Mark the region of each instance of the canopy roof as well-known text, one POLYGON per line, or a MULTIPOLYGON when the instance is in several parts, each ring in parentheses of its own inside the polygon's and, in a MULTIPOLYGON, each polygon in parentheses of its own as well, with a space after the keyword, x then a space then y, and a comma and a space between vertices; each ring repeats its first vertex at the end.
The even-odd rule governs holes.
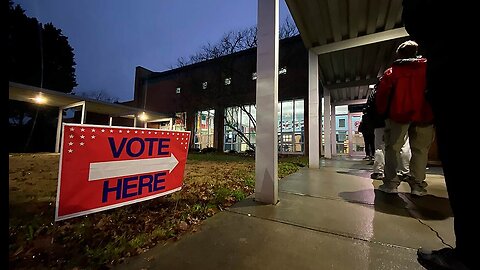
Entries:
POLYGON ((375 83, 377 79, 393 61, 395 56, 395 51, 399 44, 408 39, 408 35, 403 27, 401 19, 402 9, 402 0, 286 0, 287 4, 306 47, 319 55, 320 80, 323 86, 331 90, 332 103, 366 98, 369 92, 369 85, 375 83))
POLYGON ((40 96, 45 99, 43 104, 50 106, 62 108, 70 106, 80 102, 85 102, 86 111, 107 115, 114 117, 118 117, 133 118, 145 112, 147 118, 147 122, 154 122, 166 118, 170 118, 170 115, 145 110, 138 108, 115 103, 110 103, 97 100, 60 92, 17 83, 9 82, 9 99, 14 100, 32 103, 35 103, 35 97, 40 96))

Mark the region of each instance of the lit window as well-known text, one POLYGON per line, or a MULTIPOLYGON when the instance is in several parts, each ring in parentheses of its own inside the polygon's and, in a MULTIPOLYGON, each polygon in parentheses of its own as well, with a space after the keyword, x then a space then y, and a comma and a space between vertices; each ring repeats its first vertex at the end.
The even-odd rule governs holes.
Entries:
POLYGON ((278 120, 277 124, 278 138, 278 151, 282 153, 299 152, 304 152, 305 145, 304 139, 305 135, 304 128, 304 120, 305 116, 304 111, 304 99, 299 99, 297 100, 286 100, 278 103, 278 120))
POLYGON ((203 82, 202 85, 202 89, 207 89, 208 83, 209 82, 203 82))
POLYGON ((176 93, 179 94, 181 93, 181 88, 179 87, 176 88, 176 93))
POLYGON ((286 67, 282 67, 279 71, 280 76, 282 74, 286 74, 287 72, 287 71, 286 67))
POLYGON ((252 74, 252 80, 256 80, 257 78, 257 73, 255 72, 253 73, 252 74))
POLYGON ((225 85, 230 85, 231 83, 231 78, 229 77, 230 78, 226 78, 225 81, 225 85))

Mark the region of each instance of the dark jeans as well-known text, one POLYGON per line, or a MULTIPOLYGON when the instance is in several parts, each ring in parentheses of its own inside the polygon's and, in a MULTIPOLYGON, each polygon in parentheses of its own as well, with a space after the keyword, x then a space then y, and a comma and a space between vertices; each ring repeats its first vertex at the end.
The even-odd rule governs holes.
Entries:
POLYGON ((452 84, 452 88, 443 89, 435 96, 431 96, 431 102, 435 117, 435 124, 438 148, 443 168, 446 185, 449 198, 454 217, 454 230, 456 238, 456 248, 460 256, 467 262, 473 263, 475 246, 479 244, 474 241, 478 235, 478 228, 474 220, 477 219, 479 202, 477 198, 480 191, 474 188, 479 177, 478 165, 478 161, 473 158, 465 156, 465 152, 473 150, 463 143, 468 141, 463 131, 465 128, 460 121, 456 121, 455 118, 462 118, 461 112, 468 107, 465 102, 451 101, 451 90, 455 88, 452 84))
POLYGON ((375 153, 375 137, 374 133, 370 134, 363 134, 364 141, 365 145, 365 148, 366 156, 371 156, 373 157, 375 153))

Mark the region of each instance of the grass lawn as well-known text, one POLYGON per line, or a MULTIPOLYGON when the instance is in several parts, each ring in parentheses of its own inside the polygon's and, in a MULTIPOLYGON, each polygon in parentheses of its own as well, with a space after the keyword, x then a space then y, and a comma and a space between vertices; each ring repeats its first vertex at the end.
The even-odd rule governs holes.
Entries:
MULTIPOLYGON (((57 185, 59 154, 12 154, 9 158, 9 261, 11 269, 54 268, 107 268, 122 261, 127 257, 141 253, 158 244, 177 239, 187 232, 194 232, 203 220, 245 198, 254 192, 255 177, 254 158, 235 154, 222 154, 218 153, 198 154, 190 153, 188 157, 183 186, 181 191, 155 199, 97 213, 90 215, 54 222, 55 203, 57 185)), ((279 179, 296 171, 301 167, 307 165, 307 158, 303 156, 279 158, 279 179)))

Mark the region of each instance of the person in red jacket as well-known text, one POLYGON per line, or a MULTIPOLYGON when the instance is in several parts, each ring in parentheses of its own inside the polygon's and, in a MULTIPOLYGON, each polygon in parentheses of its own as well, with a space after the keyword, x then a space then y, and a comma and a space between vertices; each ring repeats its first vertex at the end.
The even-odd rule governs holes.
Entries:
POLYGON ((418 196, 422 196, 427 194, 425 178, 428 159, 428 153, 434 136, 433 115, 430 105, 425 99, 427 58, 417 57, 418 44, 410 40, 399 45, 396 52, 397 58, 390 68, 386 70, 380 80, 377 91, 376 104, 378 112, 386 118, 386 126, 384 131, 385 149, 385 176, 379 189, 384 192, 391 193, 398 193, 397 188, 401 181, 397 176, 397 158, 403 145, 409 139, 412 155, 410 161, 410 172, 407 181, 411 188, 411 193, 418 196))

